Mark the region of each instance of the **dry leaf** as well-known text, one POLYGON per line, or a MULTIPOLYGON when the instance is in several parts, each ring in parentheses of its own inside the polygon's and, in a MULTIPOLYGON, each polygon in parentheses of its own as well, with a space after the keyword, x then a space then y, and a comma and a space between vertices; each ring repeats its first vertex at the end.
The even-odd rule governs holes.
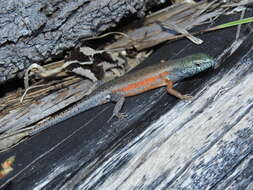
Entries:
POLYGON ((0 179, 4 178, 4 177, 10 173, 13 169, 12 166, 15 160, 15 156, 11 156, 11 157, 4 161, 1 165, 2 169, 0 171, 0 179))

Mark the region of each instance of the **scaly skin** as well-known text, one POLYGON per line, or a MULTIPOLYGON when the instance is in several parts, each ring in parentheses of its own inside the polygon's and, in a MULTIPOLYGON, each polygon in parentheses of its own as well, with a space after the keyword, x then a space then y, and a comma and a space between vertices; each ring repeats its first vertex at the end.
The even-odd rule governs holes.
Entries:
POLYGON ((70 107, 61 113, 51 118, 45 122, 36 126, 36 129, 30 133, 30 136, 34 135, 43 130, 69 118, 82 112, 90 109, 97 106, 110 102, 116 102, 112 117, 117 116, 119 119, 123 116, 120 111, 124 103, 126 97, 137 95, 150 90, 164 86, 166 87, 168 93, 177 97, 181 99, 189 99, 190 96, 183 95, 179 92, 173 89, 173 84, 185 78, 192 76, 205 70, 215 65, 214 59, 204 54, 196 54, 180 59, 166 62, 153 65, 134 72, 132 72, 116 79, 101 86, 85 99, 81 100, 70 107))

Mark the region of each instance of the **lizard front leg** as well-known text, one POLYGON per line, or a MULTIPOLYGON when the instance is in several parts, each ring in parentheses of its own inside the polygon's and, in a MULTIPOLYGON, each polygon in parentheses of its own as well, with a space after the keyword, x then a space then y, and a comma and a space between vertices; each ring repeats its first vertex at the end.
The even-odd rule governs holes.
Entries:
POLYGON ((181 94, 180 92, 174 89, 173 88, 173 82, 169 80, 166 78, 164 78, 164 81, 166 85, 167 92, 172 95, 182 100, 186 100, 192 98, 192 96, 186 95, 181 94))
POLYGON ((126 117, 127 115, 123 113, 120 112, 120 110, 121 110, 123 106, 125 101, 125 97, 121 95, 117 94, 113 94, 112 97, 112 101, 115 101, 116 103, 115 107, 114 108, 113 113, 109 120, 108 121, 108 122, 115 116, 120 119, 122 119, 126 117))
POLYGON ((182 100, 185 100, 193 98, 191 97, 193 96, 185 95, 181 94, 180 92, 174 89, 167 86, 167 92, 172 95, 182 100))

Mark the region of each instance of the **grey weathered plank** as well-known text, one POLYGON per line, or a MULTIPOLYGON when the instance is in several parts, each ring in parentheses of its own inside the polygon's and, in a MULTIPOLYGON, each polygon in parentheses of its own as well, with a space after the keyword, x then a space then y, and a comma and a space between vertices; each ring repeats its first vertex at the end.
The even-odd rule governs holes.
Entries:
POLYGON ((86 173, 88 166, 81 170, 76 177, 77 184, 66 183, 61 189, 67 189, 75 185, 76 189, 185 189, 230 189, 241 189, 242 187, 250 189, 252 176, 252 165, 251 167, 253 148, 253 101, 252 97, 253 91, 253 70, 253 48, 238 62, 233 62, 233 67, 223 75, 221 71, 206 83, 202 90, 196 94, 194 99, 188 102, 180 102, 172 109, 166 113, 158 120, 150 126, 141 134, 123 148, 113 154, 108 153, 103 162, 99 164, 91 170, 90 175, 86 173))
POLYGON ((20 107, 10 111, 10 113, 2 114, 2 117, 0 119, 1 124, 0 129, 0 133, 7 131, 17 131, 34 123, 44 118, 58 110, 62 109, 72 103, 77 101, 86 95, 88 91, 92 86, 92 82, 87 80, 83 81, 79 81, 78 83, 70 85, 70 86, 62 89, 58 91, 51 93, 50 96, 46 96, 29 104, 20 107), (50 102, 54 102, 53 104, 50 102))

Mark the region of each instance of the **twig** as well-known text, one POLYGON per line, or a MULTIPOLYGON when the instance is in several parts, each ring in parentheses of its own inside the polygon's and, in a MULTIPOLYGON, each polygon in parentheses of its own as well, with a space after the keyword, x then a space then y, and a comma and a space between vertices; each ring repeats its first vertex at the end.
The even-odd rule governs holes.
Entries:
POLYGON ((134 41, 130 36, 122 32, 108 32, 108 33, 98 36, 91 37, 83 39, 83 40, 87 41, 88 40, 98 39, 103 38, 109 35, 118 34, 124 36, 132 41, 134 41))
MULTIPOLYGON (((236 40, 238 40, 240 35, 241 28, 241 24, 239 24, 237 28, 236 36, 236 40)), ((244 18, 245 14, 245 9, 243 9, 241 14, 240 19, 241 20, 244 18)))
POLYGON ((20 100, 20 103, 22 103, 28 91, 34 89, 35 88, 47 86, 49 85, 43 84, 42 85, 38 85, 26 88, 25 91, 22 96, 20 100))

